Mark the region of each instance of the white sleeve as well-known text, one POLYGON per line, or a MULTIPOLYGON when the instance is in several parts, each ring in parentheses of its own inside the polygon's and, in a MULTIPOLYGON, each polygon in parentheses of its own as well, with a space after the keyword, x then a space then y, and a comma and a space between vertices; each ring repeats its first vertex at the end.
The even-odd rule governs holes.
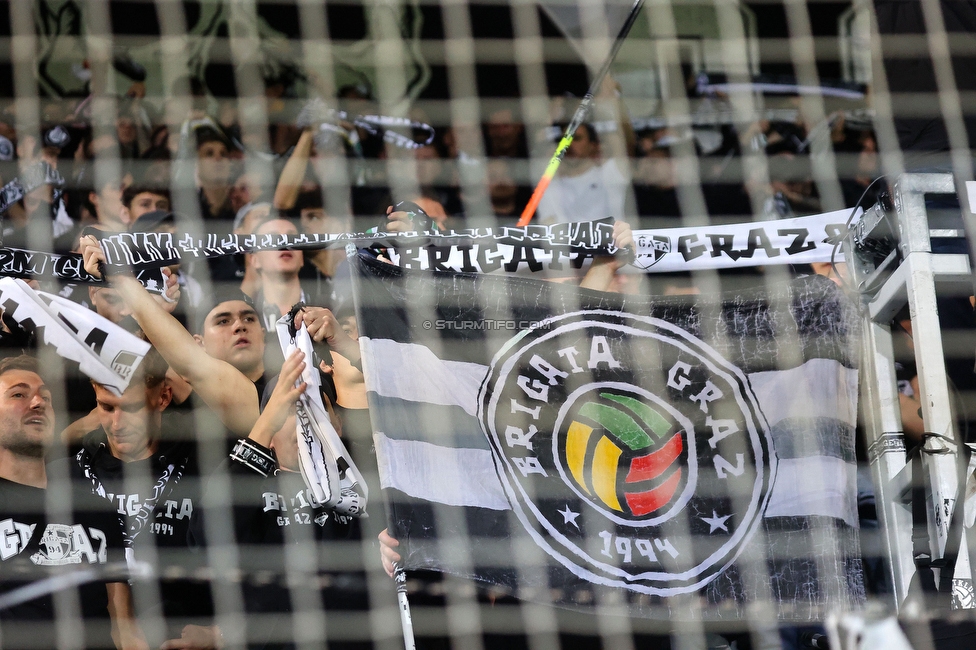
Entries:
POLYGON ((621 171, 620 166, 615 159, 604 161, 600 168, 601 176, 607 196, 607 205, 610 210, 610 214, 604 216, 610 216, 618 220, 625 220, 626 203, 631 181, 630 173, 625 174, 621 171))
POLYGON ((560 184, 557 179, 553 179, 540 201, 535 219, 536 223, 544 224, 553 223, 563 223, 568 220, 563 212, 558 196, 560 192, 560 184))

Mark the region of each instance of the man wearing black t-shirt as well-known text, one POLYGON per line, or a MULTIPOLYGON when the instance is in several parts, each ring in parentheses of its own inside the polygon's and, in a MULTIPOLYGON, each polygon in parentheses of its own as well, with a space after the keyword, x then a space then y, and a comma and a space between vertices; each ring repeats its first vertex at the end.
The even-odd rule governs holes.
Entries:
MULTIPOLYGON (((43 457, 53 441, 54 418, 50 391, 38 373, 37 361, 25 355, 0 361, 0 593, 7 602, 0 612, 2 647, 55 647, 59 643, 57 618, 83 621, 85 648, 143 648, 147 646, 133 618, 129 586, 123 581, 105 579, 108 568, 124 572, 125 562, 123 541, 118 519, 106 504, 83 491, 67 489, 66 485, 51 485, 59 494, 48 504, 48 473, 43 457), (25 600, 19 588, 47 577, 53 581, 47 594, 25 600), (63 573, 66 568, 79 569, 74 573, 63 573)), ((77 645, 79 638, 59 639, 77 645)))
MULTIPOLYGON (((199 462, 192 417, 181 414, 162 416, 171 399, 171 389, 165 381, 167 364, 153 347, 149 352, 124 393, 120 397, 93 381, 97 401, 96 412, 100 427, 87 434, 71 465, 71 475, 77 484, 90 486, 92 493, 111 502, 123 524, 126 545, 136 562, 147 562, 155 566, 159 574, 170 576, 175 566, 187 577, 161 579, 156 583, 141 583, 135 586, 135 599, 140 618, 148 616, 163 616, 167 627, 166 638, 178 637, 185 624, 209 623, 214 613, 208 582, 192 579, 191 557, 187 552, 187 533, 194 507, 199 507, 199 462)), ((223 457, 219 451, 214 451, 213 458, 223 457)))
MULTIPOLYGON (((330 648, 369 649, 369 642, 342 642, 344 612, 368 609, 364 574, 351 570, 339 559, 350 549, 358 555, 358 522, 354 518, 326 508, 315 499, 298 470, 298 453, 293 406, 306 385, 294 386, 306 364, 301 352, 295 352, 283 365, 266 406, 247 439, 239 440, 216 478, 230 478, 230 512, 234 538, 206 539, 207 545, 219 546, 231 544, 237 549, 241 596, 248 615, 242 633, 248 648, 279 650, 295 648, 292 639, 295 635, 293 613, 312 610, 326 617, 330 648), (344 549, 340 543, 348 539, 352 548, 344 549)), ((220 520, 228 514, 223 508, 220 512, 195 511, 190 536, 202 545, 210 530, 230 531, 225 525, 210 529, 201 515, 220 520)), ((218 629, 187 630, 185 637, 202 634, 219 635, 218 629)), ((165 648, 185 647, 174 643, 165 648)))

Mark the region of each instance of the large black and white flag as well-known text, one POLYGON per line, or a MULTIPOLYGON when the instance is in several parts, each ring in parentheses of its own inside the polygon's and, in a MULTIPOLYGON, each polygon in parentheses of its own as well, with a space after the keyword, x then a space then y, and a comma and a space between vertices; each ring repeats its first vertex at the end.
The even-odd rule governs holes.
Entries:
POLYGON ((406 569, 434 568, 507 589, 516 597, 573 607, 612 604, 624 613, 652 618, 692 617, 719 620, 738 618, 756 603, 773 603, 782 620, 816 620, 831 608, 847 609, 863 599, 856 507, 854 442, 857 390, 856 354, 857 318, 839 289, 819 276, 801 278, 773 291, 734 296, 648 300, 515 277, 409 272, 360 258, 357 287, 363 362, 381 481, 389 507, 391 533, 399 539, 406 569))

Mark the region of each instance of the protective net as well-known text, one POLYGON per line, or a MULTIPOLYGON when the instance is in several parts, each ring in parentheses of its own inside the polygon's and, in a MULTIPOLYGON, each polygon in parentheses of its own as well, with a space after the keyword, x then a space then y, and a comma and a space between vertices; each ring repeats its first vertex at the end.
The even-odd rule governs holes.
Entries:
MULTIPOLYGON (((825 648, 828 618, 868 612, 866 623, 899 612, 969 618, 974 601, 964 491, 974 416, 972 226, 976 4, 967 1, 673 0, 324 2, 35 0, 0 4, 0 162, 2 354, 0 384, 0 648, 152 647, 359 648, 464 648, 825 648), (906 449, 927 446, 911 475, 906 449)), ((905 624, 914 644, 928 633, 905 624)))

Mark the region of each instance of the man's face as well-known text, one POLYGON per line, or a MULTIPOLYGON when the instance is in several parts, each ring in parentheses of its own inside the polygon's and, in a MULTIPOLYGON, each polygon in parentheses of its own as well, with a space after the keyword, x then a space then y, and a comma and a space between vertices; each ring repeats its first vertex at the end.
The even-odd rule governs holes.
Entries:
POLYGON ((89 289, 89 296, 95 309, 98 314, 116 324, 131 314, 131 310, 115 289, 104 287, 91 286, 89 289))
POLYGON ((415 150, 414 152, 416 163, 417 181, 421 186, 431 185, 436 182, 442 171, 441 160, 435 147, 431 145, 426 145, 415 150))
POLYGON ((206 316, 203 331, 198 337, 206 353, 213 358, 220 359, 232 365, 249 377, 257 369, 263 369, 263 358, 265 346, 264 334, 257 312, 245 302, 240 300, 231 300, 219 304, 206 316))
POLYGON ((43 206, 49 211, 52 201, 52 186, 46 184, 39 187, 27 194, 23 198, 25 209, 28 214, 32 214, 36 212, 43 206))
POLYGON ((231 208, 235 213, 240 210, 243 206, 251 202, 256 194, 251 188, 255 183, 250 175, 245 173, 240 176, 230 188, 230 200, 231 208))
POLYGON ((227 183, 230 175, 230 167, 227 147, 220 141, 209 141, 197 148, 198 172, 201 181, 208 183, 227 183))
POLYGON ((127 462, 148 457, 153 451, 153 436, 159 425, 158 417, 169 403, 169 393, 163 382, 153 388, 147 388, 140 375, 130 385, 120 398, 101 385, 94 384, 98 419, 106 434, 110 450, 113 456, 127 462))
POLYGON ((351 338, 358 340, 359 336, 358 323, 355 315, 351 315, 345 317, 338 321, 342 330, 351 338))
POLYGON ((100 218, 105 221, 114 222, 121 218, 123 188, 122 183, 113 181, 105 184, 97 194, 97 208, 100 218))
POLYGON ((54 419, 51 403, 51 394, 41 378, 34 372, 23 370, 9 370, 0 376, 0 447, 20 456, 41 457, 53 441, 54 419))
POLYGON ((129 145, 136 141, 137 137, 137 129, 134 119, 127 117, 120 117, 116 123, 116 132, 119 143, 123 145, 129 145))
POLYGON ((523 128, 521 124, 516 123, 512 111, 507 109, 497 111, 490 116, 488 122, 488 136, 496 148, 506 151, 513 149, 517 146, 523 128))
POLYGON ((489 195, 493 203, 504 203, 515 199, 518 189, 515 183, 512 179, 507 163, 502 159, 495 159, 488 162, 487 169, 489 195))
MULTIPOLYGON (((254 265, 257 270, 264 274, 270 273, 282 275, 296 275, 303 265, 303 256, 301 251, 275 250, 257 252, 253 254, 254 265)), ((297 235, 298 231, 294 225, 287 221, 278 219, 264 223, 256 231, 256 235, 271 234, 280 234, 297 235)))
POLYGON ((168 212, 170 209, 170 203, 167 197, 150 192, 142 192, 134 196, 128 209, 121 213, 127 225, 129 225, 145 214, 154 211, 161 211, 168 212))
POLYGON ((576 132, 573 140, 566 154, 566 159, 587 159, 596 157, 598 150, 598 144, 591 139, 587 128, 579 128, 576 132))

